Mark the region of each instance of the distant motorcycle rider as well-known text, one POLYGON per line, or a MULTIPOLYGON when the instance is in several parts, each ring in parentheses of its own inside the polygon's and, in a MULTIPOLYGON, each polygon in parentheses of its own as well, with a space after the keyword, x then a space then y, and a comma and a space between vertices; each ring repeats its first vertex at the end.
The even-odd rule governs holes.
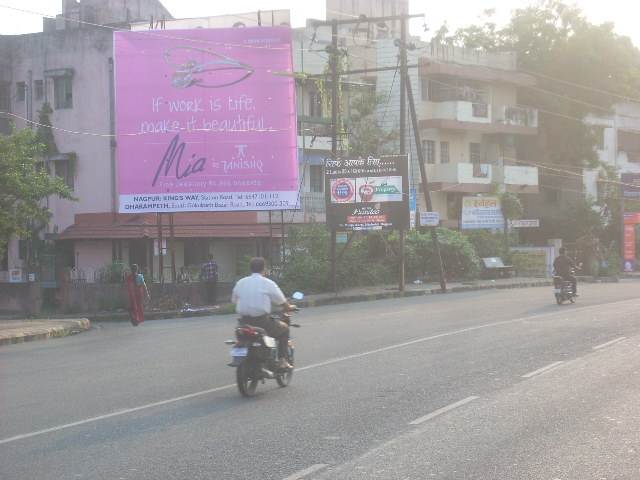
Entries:
POLYGON ((555 274, 561 277, 562 279, 571 283, 573 289, 573 293, 577 296, 577 280, 573 273, 578 267, 575 264, 573 260, 566 255, 566 249, 562 246, 559 250, 559 256, 554 261, 553 265, 555 274))
POLYGON ((292 368, 288 361, 289 326, 285 322, 271 318, 272 305, 280 306, 286 311, 291 311, 297 308, 288 303, 283 293, 276 283, 264 276, 265 270, 265 258, 257 257, 250 261, 251 275, 240 280, 236 283, 232 293, 232 301, 236 306, 237 313, 241 315, 240 324, 263 328, 268 335, 278 340, 278 346, 279 368, 292 368))

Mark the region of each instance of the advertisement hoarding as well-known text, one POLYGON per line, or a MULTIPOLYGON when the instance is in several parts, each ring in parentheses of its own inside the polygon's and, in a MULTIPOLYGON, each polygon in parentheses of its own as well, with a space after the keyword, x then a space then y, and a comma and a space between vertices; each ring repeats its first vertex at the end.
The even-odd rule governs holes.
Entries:
POLYGON ((419 218, 421 227, 422 226, 435 227, 439 226, 440 222, 440 217, 439 212, 420 212, 420 216, 419 218))
POLYGON ((354 231, 392 229, 405 229, 409 227, 408 157, 404 155, 393 155, 378 158, 342 159, 332 160, 328 158, 325 162, 325 186, 327 210, 327 224, 331 229, 354 231))
POLYGON ((291 29, 286 27, 175 30, 162 33, 121 31, 114 33, 119 209, 122 213, 201 211, 275 210, 296 208, 298 201, 298 175, 296 123, 295 86, 292 74, 291 29))
POLYGON ((626 198, 640 198, 640 173, 621 173, 621 180, 623 192, 623 196, 626 198))
POLYGON ((499 197, 463 197, 462 202, 461 229, 504 229, 504 220, 501 208, 501 203, 499 197))

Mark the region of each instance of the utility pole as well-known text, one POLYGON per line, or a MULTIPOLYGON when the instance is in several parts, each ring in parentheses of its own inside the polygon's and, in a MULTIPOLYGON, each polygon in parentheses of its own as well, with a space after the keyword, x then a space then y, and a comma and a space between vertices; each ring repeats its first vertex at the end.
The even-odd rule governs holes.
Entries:
MULTIPOLYGON (((338 64, 339 60, 338 43, 338 22, 335 18, 331 23, 332 33, 332 39, 330 55, 331 83, 332 131, 332 160, 337 160, 338 136, 339 97, 338 86, 339 79, 338 64)), ((331 264, 330 272, 331 276, 331 283, 333 292, 337 294, 337 268, 336 247, 337 233, 335 227, 332 227, 331 232, 330 258, 331 264)))
MULTIPOLYGON (((407 20, 403 19, 400 22, 401 37, 399 46, 400 64, 400 107, 399 118, 400 124, 399 128, 400 140, 400 155, 406 155, 406 88, 408 77, 406 42, 407 38, 407 20)), ((399 289, 402 293, 405 289, 405 231, 402 227, 399 232, 400 248, 400 268, 399 289)), ((407 195, 409 192, 405 192, 407 195)))
MULTIPOLYGON (((419 129, 416 112, 414 99, 411 82, 407 82, 406 86, 413 129, 421 176, 421 181, 423 189, 427 211, 433 211, 433 208, 430 195, 429 186, 426 170, 424 154, 421 144, 419 129)), ((429 227, 439 263, 439 273, 441 289, 443 293, 447 291, 446 281, 444 269, 436 227, 429 227)), ((406 45, 404 53, 406 54, 406 45)))

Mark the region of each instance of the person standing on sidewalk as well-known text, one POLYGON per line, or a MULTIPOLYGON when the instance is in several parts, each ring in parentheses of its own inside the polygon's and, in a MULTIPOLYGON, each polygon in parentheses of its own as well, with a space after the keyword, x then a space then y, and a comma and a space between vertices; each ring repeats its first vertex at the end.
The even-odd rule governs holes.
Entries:
POLYGON ((127 289, 129 300, 129 305, 130 319, 133 326, 137 326, 144 321, 144 304, 145 294, 148 299, 150 299, 149 293, 143 274, 139 272, 139 268, 137 264, 133 264, 131 267, 131 272, 127 275, 126 280, 127 289))
POLYGON ((212 254, 209 254, 208 261, 202 265, 200 276, 201 280, 204 284, 205 294, 205 300, 211 305, 216 304, 217 298, 218 267, 217 263, 216 263, 212 254))

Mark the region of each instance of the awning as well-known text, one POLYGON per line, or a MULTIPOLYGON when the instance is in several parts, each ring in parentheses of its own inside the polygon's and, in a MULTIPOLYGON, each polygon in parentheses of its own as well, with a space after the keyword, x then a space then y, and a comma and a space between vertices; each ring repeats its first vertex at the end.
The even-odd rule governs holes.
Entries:
MULTIPOLYGON (((201 213, 174 213, 174 238, 265 238, 281 236, 280 222, 273 222, 272 227, 267 223, 257 223, 257 214, 253 212, 205 212, 201 213)), ((124 214, 99 213, 95 214, 80 214, 75 216, 75 223, 66 229, 58 236, 58 240, 141 239, 147 238, 153 239, 158 237, 157 218, 156 214, 124 214)), ((163 237, 169 237, 170 231, 168 214, 163 214, 163 237)))

